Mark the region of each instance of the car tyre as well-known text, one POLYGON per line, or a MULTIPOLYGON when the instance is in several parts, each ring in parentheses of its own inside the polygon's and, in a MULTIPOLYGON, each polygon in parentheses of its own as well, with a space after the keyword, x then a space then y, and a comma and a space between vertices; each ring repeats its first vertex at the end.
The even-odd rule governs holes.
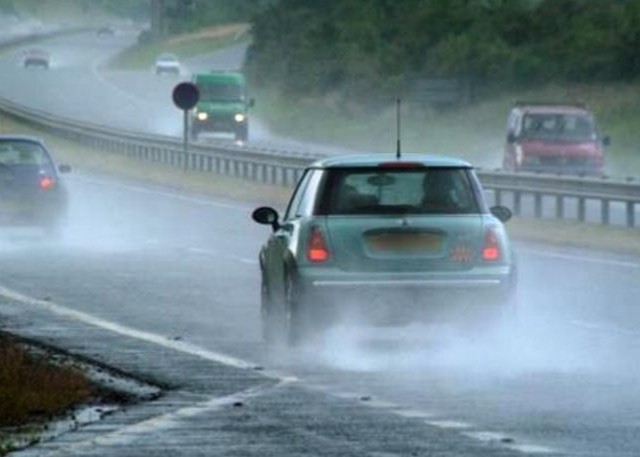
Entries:
POLYGON ((298 299, 297 287, 293 278, 287 274, 278 297, 274 296, 263 276, 261 287, 261 308, 263 337, 268 346, 272 349, 283 349, 293 347, 304 341, 306 336, 304 314, 298 299))

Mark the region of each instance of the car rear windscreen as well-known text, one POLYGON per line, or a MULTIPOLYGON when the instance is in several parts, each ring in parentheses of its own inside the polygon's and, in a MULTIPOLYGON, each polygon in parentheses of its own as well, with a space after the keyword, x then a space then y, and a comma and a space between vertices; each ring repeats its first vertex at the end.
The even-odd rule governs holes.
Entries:
POLYGON ((0 140, 0 166, 12 168, 22 167, 45 168, 52 166, 51 161, 47 153, 41 145, 30 141, 16 140, 0 140))
POLYGON ((389 169, 369 167, 365 168, 343 168, 329 169, 325 182, 319 207, 319 213, 326 215, 364 215, 387 214, 471 214, 480 212, 470 174, 472 170, 465 168, 431 168, 389 169))

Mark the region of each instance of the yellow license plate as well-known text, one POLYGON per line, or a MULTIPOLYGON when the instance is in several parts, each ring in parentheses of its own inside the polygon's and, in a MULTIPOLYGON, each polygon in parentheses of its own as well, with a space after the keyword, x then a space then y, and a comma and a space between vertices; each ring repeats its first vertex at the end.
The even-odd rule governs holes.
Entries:
POLYGON ((381 234, 369 235, 368 240, 369 245, 375 250, 382 251, 400 251, 404 252, 419 251, 436 251, 442 248, 442 235, 435 233, 379 233, 381 234))

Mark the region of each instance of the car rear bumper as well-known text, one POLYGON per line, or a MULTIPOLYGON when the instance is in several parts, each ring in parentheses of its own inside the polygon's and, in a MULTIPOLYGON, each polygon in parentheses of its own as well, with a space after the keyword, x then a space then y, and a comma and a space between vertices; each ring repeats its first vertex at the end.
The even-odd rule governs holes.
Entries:
POLYGON ((490 272, 478 270, 452 273, 406 274, 371 274, 336 272, 304 272, 298 276, 300 286, 305 298, 305 303, 313 308, 316 316, 321 319, 325 313, 334 316, 345 314, 359 316, 360 321, 364 318, 376 324, 386 324, 415 319, 431 321, 458 320, 463 316, 493 312, 498 308, 508 306, 515 291, 516 281, 515 274, 509 266, 490 267, 490 272))

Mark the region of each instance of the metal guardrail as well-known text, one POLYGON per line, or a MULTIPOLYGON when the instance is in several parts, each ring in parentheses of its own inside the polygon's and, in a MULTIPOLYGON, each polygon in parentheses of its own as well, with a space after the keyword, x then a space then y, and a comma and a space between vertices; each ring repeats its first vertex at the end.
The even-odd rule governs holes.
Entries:
MULTIPOLYGON (((186 157, 183 152, 181 140, 173 137, 120 130, 64 118, 18 105, 6 99, 0 99, 0 112, 54 134, 97 150, 134 157, 141 160, 161 163, 178 168, 203 172, 222 174, 274 185, 293 186, 299 179, 304 168, 312 161, 324 157, 320 154, 301 153, 294 151, 272 150, 249 145, 240 145, 227 141, 217 141, 205 144, 192 145, 186 157)), ((576 207, 574 220, 587 221, 587 204, 592 201, 601 203, 599 222, 606 225, 612 224, 612 203, 624 206, 623 217, 616 217, 616 224, 631 227, 638 227, 636 213, 640 206, 640 181, 601 178, 547 175, 531 173, 512 173, 479 170, 478 174, 485 188, 493 192, 495 204, 500 204, 510 197, 514 214, 525 214, 524 199, 534 199, 528 215, 543 217, 550 198, 554 203, 553 216, 560 219, 571 218, 566 210, 569 204, 576 207)))

